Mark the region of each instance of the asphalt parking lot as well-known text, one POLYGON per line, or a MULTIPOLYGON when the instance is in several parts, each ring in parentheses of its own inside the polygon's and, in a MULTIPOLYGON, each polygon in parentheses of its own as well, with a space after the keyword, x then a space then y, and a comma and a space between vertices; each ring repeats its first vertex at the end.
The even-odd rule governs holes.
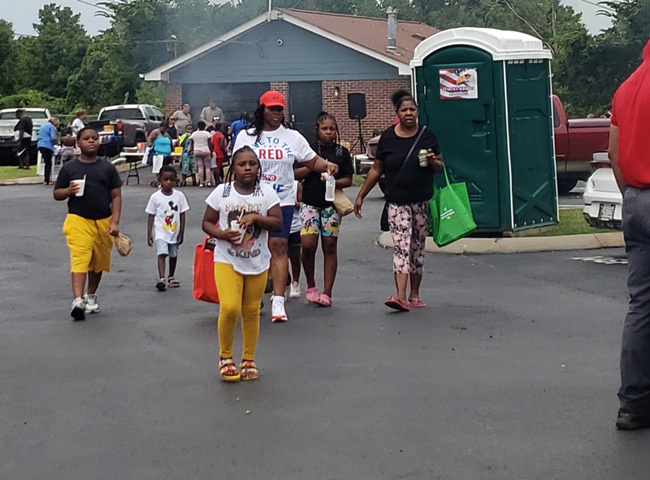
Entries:
POLYGON ((331 309, 318 308, 296 299, 287 301, 288 324, 270 324, 268 310, 263 310, 258 358, 262 378, 256 383, 226 385, 217 376, 216 307, 191 299, 192 251, 202 238, 199 226, 208 189, 185 188, 190 205, 185 245, 181 247, 178 276, 183 287, 163 293, 155 291, 155 254, 146 244, 146 202, 153 189, 145 184, 124 187, 123 231, 134 239, 135 247, 129 258, 116 257, 100 291, 101 312, 75 324, 69 317, 70 294, 67 251, 61 230, 66 205, 52 200, 51 190, 41 185, 0 187, 4 228, 0 233, 0 295, 3 315, 0 320, 0 479, 89 479, 498 479, 647 479, 650 432, 621 432, 614 430, 620 334, 626 308, 625 267, 622 248, 504 255, 427 255, 422 295, 429 308, 404 314, 387 311, 382 302, 392 291, 391 252, 375 244, 382 201, 376 191, 364 203, 364 220, 346 217, 341 235, 339 271, 331 309))

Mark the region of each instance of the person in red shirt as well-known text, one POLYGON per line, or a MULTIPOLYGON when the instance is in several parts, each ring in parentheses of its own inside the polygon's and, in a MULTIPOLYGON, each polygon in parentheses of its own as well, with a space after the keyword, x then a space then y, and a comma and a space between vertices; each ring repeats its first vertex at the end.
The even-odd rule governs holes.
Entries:
POLYGON ((211 140, 214 147, 214 154, 216 154, 216 167, 213 171, 213 175, 217 186, 219 184, 223 181, 223 166, 226 150, 227 152, 227 142, 226 135, 222 132, 223 124, 218 124, 212 136, 211 140))
POLYGON ((650 214, 650 163, 647 158, 650 147, 650 136, 647 129, 650 124, 650 40, 643 50, 643 63, 616 91, 612 104, 609 155, 616 180, 623 197, 622 224, 629 267, 628 274, 629 307, 624 324, 620 362, 621 384, 618 394, 620 406, 615 426, 622 430, 633 430, 650 427, 650 214))

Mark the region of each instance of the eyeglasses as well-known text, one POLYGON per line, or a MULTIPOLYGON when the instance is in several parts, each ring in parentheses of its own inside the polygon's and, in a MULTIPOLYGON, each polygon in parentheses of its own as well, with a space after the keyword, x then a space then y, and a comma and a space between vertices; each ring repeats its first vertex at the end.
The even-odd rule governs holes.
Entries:
POLYGON ((170 118, 170 121, 176 121, 176 118, 170 118))

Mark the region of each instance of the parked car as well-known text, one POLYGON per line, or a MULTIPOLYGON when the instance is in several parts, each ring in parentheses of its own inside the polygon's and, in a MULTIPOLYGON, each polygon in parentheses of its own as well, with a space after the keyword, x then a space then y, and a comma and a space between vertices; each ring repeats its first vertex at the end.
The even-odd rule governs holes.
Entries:
POLYGON ((583 196, 584 205, 583 212, 585 218, 589 225, 595 228, 607 228, 621 230, 622 210, 622 195, 616 183, 615 177, 606 153, 599 153, 594 155, 593 165, 595 169, 586 182, 585 190, 583 196))
POLYGON ((592 160, 595 153, 607 152, 609 141, 610 120, 606 118, 569 119, 558 96, 552 95, 556 164, 558 192, 562 194, 567 193, 574 188, 579 180, 587 180, 592 173, 592 160))
POLYGON ((100 134, 100 156, 114 157, 118 155, 124 147, 136 147, 139 142, 145 142, 149 133, 160 125, 164 120, 164 113, 155 106, 143 104, 120 105, 108 106, 101 109, 97 120, 88 122, 88 125, 98 130, 100 134))
MULTIPOLYGON (((14 136, 14 128, 18 120, 16 117, 17 108, 0 109, 0 164, 17 165, 17 159, 15 155, 15 150, 17 146, 17 141, 14 136)), ((44 108, 25 108, 27 114, 33 122, 32 146, 30 150, 31 163, 35 163, 37 152, 37 137, 41 126, 48 121, 51 115, 48 109, 44 108)))

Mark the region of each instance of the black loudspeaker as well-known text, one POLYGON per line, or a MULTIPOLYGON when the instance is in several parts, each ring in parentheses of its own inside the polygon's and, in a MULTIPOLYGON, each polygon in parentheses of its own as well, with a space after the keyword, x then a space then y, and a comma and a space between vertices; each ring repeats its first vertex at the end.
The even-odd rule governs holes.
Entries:
POLYGON ((366 116, 366 99, 364 93, 348 93, 348 113, 350 119, 364 119, 366 116))

